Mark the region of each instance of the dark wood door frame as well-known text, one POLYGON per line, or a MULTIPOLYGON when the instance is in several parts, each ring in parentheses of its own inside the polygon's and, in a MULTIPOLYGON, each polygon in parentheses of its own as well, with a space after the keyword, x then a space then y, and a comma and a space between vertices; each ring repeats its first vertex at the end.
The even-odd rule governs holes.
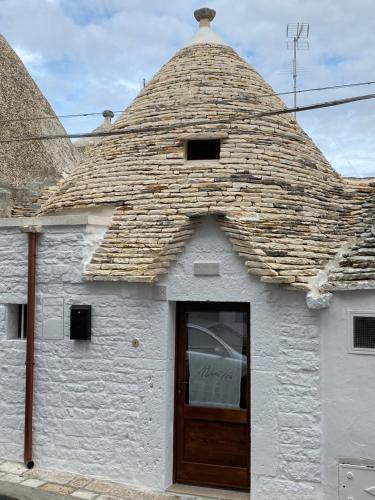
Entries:
MULTIPOLYGON (((219 484, 212 480, 211 484, 205 483, 206 486, 230 488, 232 487, 250 490, 250 464, 251 434, 250 430, 251 408, 250 404, 251 400, 250 389, 251 391, 250 366, 250 303, 224 302, 176 302, 176 343, 175 366, 175 399, 174 410, 173 477, 174 483, 180 480, 177 476, 177 467, 178 461, 182 459, 181 452, 181 446, 177 447, 178 439, 182 438, 178 435, 179 421, 194 415, 195 406, 181 404, 181 401, 185 401, 186 395, 186 383, 184 383, 185 359, 186 354, 187 330, 185 326, 187 313, 195 311, 238 311, 247 313, 247 341, 246 345, 247 363, 247 367, 246 410, 240 410, 201 408, 199 412, 199 420, 211 420, 212 414, 219 415, 222 422, 241 422, 247 425, 249 449, 248 458, 248 484, 241 486, 234 486, 223 482, 219 484), (184 338, 182 339, 177 336, 183 332, 184 338)), ((195 482, 190 480, 185 482, 192 484, 203 485, 200 481, 195 482)))

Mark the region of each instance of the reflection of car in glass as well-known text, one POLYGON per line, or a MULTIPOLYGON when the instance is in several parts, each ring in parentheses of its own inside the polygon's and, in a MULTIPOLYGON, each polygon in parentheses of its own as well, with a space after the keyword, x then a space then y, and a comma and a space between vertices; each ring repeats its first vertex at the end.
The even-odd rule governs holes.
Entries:
MULTIPOLYGON (((206 328, 224 341, 228 345, 238 353, 243 354, 244 352, 244 347, 243 343, 244 339, 244 332, 242 331, 239 332, 227 324, 222 322, 220 323, 215 323, 207 325, 206 328)), ((243 326, 241 323, 241 327, 243 326)))
POLYGON ((236 332, 228 326, 219 324, 210 326, 210 329, 194 324, 188 323, 188 347, 189 351, 196 351, 208 354, 213 354, 238 359, 246 362, 245 356, 241 354, 242 348, 242 340, 236 332), (217 334, 222 334, 223 331, 229 331, 235 341, 230 345, 222 338, 217 334))
POLYGON ((246 377, 246 356, 241 353, 242 349, 240 344, 243 340, 235 330, 228 331, 226 325, 213 325, 221 336, 215 333, 210 329, 196 324, 188 323, 188 345, 187 356, 189 375, 189 403, 209 406, 233 408, 245 407, 246 377), (234 348, 221 337, 228 339, 229 334, 234 340, 234 348), (225 329, 227 334, 223 335, 225 329))

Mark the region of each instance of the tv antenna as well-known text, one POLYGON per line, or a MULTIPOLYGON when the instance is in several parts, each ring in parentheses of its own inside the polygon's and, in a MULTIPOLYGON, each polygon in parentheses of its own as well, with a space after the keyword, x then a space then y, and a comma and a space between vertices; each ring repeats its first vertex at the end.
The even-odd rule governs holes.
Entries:
MULTIPOLYGON (((297 22, 299 23, 288 23, 286 33, 288 39, 287 44, 287 48, 293 50, 293 69, 294 91, 294 108, 298 107, 297 106, 297 78, 298 74, 297 59, 297 50, 308 50, 309 48, 308 38, 309 34, 309 23, 297 22)), ((296 118, 296 113, 294 113, 294 117, 296 118)))

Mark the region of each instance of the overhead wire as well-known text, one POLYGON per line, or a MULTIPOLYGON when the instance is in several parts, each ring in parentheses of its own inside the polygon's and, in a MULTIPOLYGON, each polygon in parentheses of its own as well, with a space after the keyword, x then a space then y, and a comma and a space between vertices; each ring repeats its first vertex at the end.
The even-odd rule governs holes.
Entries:
POLYGON ((358 96, 330 101, 308 105, 291 108, 284 109, 261 113, 258 116, 260 117, 278 115, 293 112, 298 112, 324 108, 329 107, 346 104, 348 103, 365 100, 373 99, 375 98, 375 94, 367 94, 369 95, 358 96))
MULTIPOLYGON (((331 90, 343 88, 349 88, 359 86, 370 85, 375 84, 375 81, 368 81, 366 82, 361 82, 335 85, 322 87, 318 87, 305 89, 296 90, 296 93, 300 94, 301 93, 313 92, 316 91, 331 90)), ((294 89, 293 91, 288 91, 276 93, 272 93, 264 94, 254 97, 257 99, 268 97, 277 96, 290 95, 295 93, 294 89)), ((252 98, 245 99, 251 100, 252 98)))
MULTIPOLYGON (((78 113, 72 114, 56 115, 33 117, 21 117, 9 118, 0 120, 0 124, 4 123, 28 121, 38 121, 58 119, 65 119, 81 117, 100 116, 104 113, 97 111, 99 112, 78 113)), ((334 85, 297 90, 298 94, 310 92, 315 92, 327 90, 331 90, 345 88, 349 88, 361 86, 366 86, 375 84, 375 81, 368 81, 362 82, 334 85)), ((237 97, 235 101, 250 101, 248 102, 256 101, 260 99, 275 96, 284 96, 294 94, 294 91, 286 91, 284 92, 263 94, 252 97, 237 97)), ((233 99, 220 99, 219 103, 228 102, 233 102, 233 99)), ((111 111, 115 114, 119 114, 124 112, 124 110, 111 111)))
MULTIPOLYGON (((0 143, 5 143, 20 142, 42 140, 50 140, 72 138, 106 137, 111 136, 117 136, 135 133, 153 132, 173 130, 177 129, 202 125, 207 125, 230 124, 231 122, 228 118, 220 120, 206 120, 191 122, 183 122, 172 125, 165 125, 151 126, 122 129, 118 129, 102 132, 81 133, 32 136, 20 137, 4 139, 0 138, 0 143)), ((244 115, 248 118, 260 118, 268 116, 275 116, 283 114, 298 112, 329 107, 336 106, 358 101, 374 99, 375 94, 367 94, 369 95, 356 96, 349 98, 342 99, 291 108, 285 108, 271 111, 254 113, 253 115, 244 115)), ((238 119, 238 114, 233 117, 238 119)))

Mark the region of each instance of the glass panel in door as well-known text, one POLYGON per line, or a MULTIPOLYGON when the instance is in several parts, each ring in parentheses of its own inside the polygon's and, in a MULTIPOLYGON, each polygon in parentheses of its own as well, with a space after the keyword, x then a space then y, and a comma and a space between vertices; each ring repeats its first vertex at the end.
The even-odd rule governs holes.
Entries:
POLYGON ((186 404, 206 407, 232 409, 246 408, 247 366, 247 313, 240 311, 222 311, 188 311, 187 324, 186 377, 187 386, 186 397, 186 404))

